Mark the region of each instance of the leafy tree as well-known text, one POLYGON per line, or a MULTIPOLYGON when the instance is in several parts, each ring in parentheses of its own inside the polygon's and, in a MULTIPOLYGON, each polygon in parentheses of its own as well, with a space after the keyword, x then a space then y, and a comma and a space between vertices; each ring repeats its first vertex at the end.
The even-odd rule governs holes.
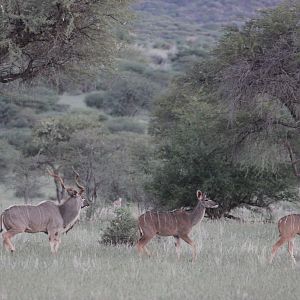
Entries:
POLYGON ((114 1, 116 0, 103 1, 59 0, 54 1, 40 0, 2 0, 0 10, 0 83, 7 83, 18 79, 25 80, 30 80, 38 75, 45 77, 51 75, 54 81, 58 79, 57 75, 61 72, 75 75, 75 71, 80 74, 96 71, 102 66, 110 63, 112 56, 117 49, 117 42, 113 30, 113 26, 124 24, 128 17, 127 7, 131 0, 114 1))
POLYGON ((196 66, 187 80, 190 87, 196 95, 204 90, 218 103, 222 104, 231 128, 235 130, 234 141, 236 156, 246 162, 273 165, 277 163, 286 163, 289 158, 292 163, 294 174, 299 178, 298 163, 300 139, 299 125, 300 73, 299 57, 300 49, 299 20, 300 6, 298 1, 288 1, 274 9, 265 11, 258 17, 248 22, 241 28, 233 27, 228 29, 214 52, 210 61, 196 66))
MULTIPOLYGON (((99 120, 98 114, 75 114, 70 113, 62 116, 53 117, 44 119, 34 127, 31 141, 23 150, 25 156, 30 157, 36 157, 37 165, 40 166, 49 167, 56 175, 61 171, 64 175, 64 169, 65 161, 69 147, 69 144, 73 136, 79 132, 87 128, 91 128, 101 127, 101 116, 99 120)), ((62 198, 63 194, 59 183, 55 179, 56 189, 56 194, 59 202, 62 198)), ((72 157, 72 161, 76 161, 76 156, 72 157)), ((73 179, 73 173, 72 175, 72 181, 73 179)))
POLYGON ((222 215, 242 203, 246 203, 259 206, 266 206, 284 195, 291 200, 295 194, 294 187, 296 183, 286 165, 290 158, 296 177, 300 175, 297 168, 299 148, 298 108, 299 80, 299 19, 300 5, 295 1, 290 1, 275 9, 263 12, 261 16, 248 22, 242 29, 235 27, 229 28, 216 49, 212 52, 209 60, 198 63, 191 71, 177 80, 176 85, 169 94, 158 101, 152 124, 152 132, 156 137, 160 146, 158 153, 162 163, 154 171, 154 180, 152 186, 161 204, 174 207, 180 204, 186 204, 193 191, 199 188, 204 188, 221 204, 217 215, 222 215))
POLYGON ((26 157, 20 156, 15 165, 14 170, 12 184, 15 190, 16 196, 23 198, 25 203, 28 203, 32 198, 36 197, 40 197, 43 195, 40 191, 41 184, 40 179, 41 175, 41 171, 36 164, 35 158, 30 157, 26 157))
POLYGON ((138 160, 136 155, 139 151, 143 151, 147 144, 147 138, 140 134, 127 133, 119 134, 110 134, 104 130, 96 129, 88 129, 80 131, 73 135, 66 145, 64 153, 64 170, 70 170, 73 165, 79 173, 83 183, 86 188, 86 196, 92 203, 88 210, 87 217, 90 218, 98 207, 110 202, 121 196, 123 198, 133 202, 140 202, 146 198, 145 193, 141 187, 144 179, 143 173, 137 165, 138 160), (137 150, 138 146, 142 149, 137 150))
MULTIPOLYGON (((36 162, 36 166, 45 170, 46 166, 51 168, 52 172, 59 174, 67 181, 74 183, 74 175, 72 171, 72 166, 79 173, 81 181, 86 189, 86 197, 93 203, 88 210, 87 217, 91 217, 97 208, 102 206, 106 203, 112 201, 121 196, 130 201, 141 202, 146 196, 141 186, 144 179, 143 173, 137 166, 137 158, 140 152, 147 153, 146 151, 148 140, 146 135, 140 133, 124 132, 121 134, 111 134, 106 124, 108 121, 101 114, 90 112, 91 113, 74 114, 72 113, 61 116, 46 118, 36 125, 33 131, 32 139, 23 150, 25 157, 32 157, 36 162)), ((63 194, 59 183, 55 181, 57 198, 60 202, 63 194)))
POLYGON ((15 165, 15 163, 19 155, 19 151, 18 151, 4 139, 0 139, 0 177, 1 181, 4 181, 7 177, 11 175, 11 171, 12 171, 15 165))
POLYGON ((208 210, 208 214, 212 217, 220 217, 228 214, 230 210, 240 205, 245 204, 264 207, 277 200, 293 195, 293 190, 287 187, 294 182, 288 169, 281 165, 277 169, 261 168, 254 166, 246 166, 234 161, 232 150, 232 138, 235 132, 223 125, 227 123, 222 112, 215 107, 203 102, 201 103, 189 103, 188 107, 183 108, 175 124, 164 131, 162 135, 157 134, 160 148, 158 154, 160 161, 153 170, 153 180, 149 187, 156 197, 157 201, 156 205, 171 208, 194 205, 196 201, 195 190, 200 189, 208 193, 209 197, 217 201, 220 205, 218 209, 208 210))

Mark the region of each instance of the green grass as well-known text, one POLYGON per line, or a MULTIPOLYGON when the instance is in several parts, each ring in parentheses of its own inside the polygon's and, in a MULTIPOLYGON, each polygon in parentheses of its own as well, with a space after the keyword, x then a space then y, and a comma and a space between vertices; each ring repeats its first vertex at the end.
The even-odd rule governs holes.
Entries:
POLYGON ((3 249, 0 250, 0 299, 190 299, 291 299, 297 299, 300 293, 299 276, 299 267, 293 267, 285 249, 281 249, 272 266, 267 263, 270 249, 277 237, 276 224, 240 224, 232 222, 216 221, 218 222, 204 222, 194 228, 192 236, 198 245, 198 258, 195 263, 191 263, 191 250, 186 244, 182 244, 182 260, 177 261, 172 237, 157 239, 150 242, 149 248, 153 253, 152 257, 139 257, 134 248, 105 246, 98 243, 102 227, 96 223, 80 223, 64 237, 57 256, 51 256, 47 236, 43 234, 25 234, 17 236, 14 241, 17 251, 12 255, 3 249))

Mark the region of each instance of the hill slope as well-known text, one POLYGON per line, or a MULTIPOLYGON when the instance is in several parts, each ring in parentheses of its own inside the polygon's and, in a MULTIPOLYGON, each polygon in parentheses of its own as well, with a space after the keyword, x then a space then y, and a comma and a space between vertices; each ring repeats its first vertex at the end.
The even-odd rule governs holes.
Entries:
POLYGON ((133 7, 138 12, 139 16, 135 29, 138 39, 154 38, 164 38, 171 39, 175 37, 186 37, 186 34, 192 34, 206 28, 210 29, 214 28, 216 29, 231 23, 241 24, 246 20, 254 16, 257 10, 273 7, 283 1, 277 0, 221 0, 217 1, 205 0, 156 0, 146 1, 141 1, 133 7))
POLYGON ((221 34, 222 27, 231 24, 235 24, 239 26, 256 14, 258 10, 274 7, 283 1, 277 0, 221 0, 217 1, 205 0, 144 0, 133 6, 137 15, 137 19, 133 28, 134 38, 139 47, 144 47, 143 53, 151 57, 154 64, 156 63, 165 69, 179 71, 185 70, 187 66, 193 64, 197 59, 205 57, 209 49, 214 46, 221 34), (160 58, 157 49, 164 51, 160 58), (156 50, 156 54, 153 55, 152 47, 156 50), (170 50, 167 54, 168 59, 165 59, 166 53, 170 50))

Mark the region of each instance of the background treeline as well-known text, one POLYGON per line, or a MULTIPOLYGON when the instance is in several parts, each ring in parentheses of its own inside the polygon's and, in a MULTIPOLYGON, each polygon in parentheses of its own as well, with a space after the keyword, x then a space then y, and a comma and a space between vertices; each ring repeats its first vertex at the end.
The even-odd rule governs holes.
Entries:
MULTIPOLYGON (((87 197, 94 203, 86 216, 91 217, 98 207, 121 197, 145 207, 153 206, 169 208, 193 204, 196 189, 202 188, 221 205, 212 217, 220 217, 241 204, 246 204, 264 207, 278 200, 293 200, 296 194, 297 164, 290 165, 297 160, 298 137, 299 49, 299 6, 296 1, 290 1, 272 10, 261 12, 254 18, 255 8, 273 6, 279 1, 252 2, 228 1, 157 1, 145 2, 131 6, 137 17, 129 28, 127 23, 132 15, 122 9, 129 4, 125 1, 106 8, 114 11, 103 18, 100 7, 98 17, 106 26, 107 43, 94 44, 90 54, 80 39, 76 49, 84 46, 79 54, 71 52, 79 59, 84 53, 89 66, 78 65, 67 57, 68 64, 51 76, 45 67, 41 73, 21 68, 22 54, 19 69, 7 68, 12 50, 2 42, 0 73, 9 78, 17 74, 24 76, 23 82, 38 78, 38 85, 30 88, 18 79, 2 84, 0 104, 0 147, 1 181, 16 191, 26 201, 47 196, 40 188, 44 182, 43 176, 47 167, 62 175, 68 183, 72 182, 72 166, 78 171, 87 190, 87 197), (62 92, 85 93, 77 109, 70 103, 62 102, 58 93, 62 92), (103 49, 102 60, 96 62, 90 58, 103 49), (228 23, 233 24, 225 30, 220 27, 228 23), (112 56, 118 57, 114 63, 110 62, 112 56), (111 70, 106 71, 99 65, 104 65, 111 70), (243 24, 246 17, 252 19, 243 24)), ((75 42, 81 31, 69 33, 76 19, 71 19, 65 29, 75 42)), ((63 6, 67 1, 61 1, 63 15, 74 16, 73 7, 63 6)), ((12 36, 4 32, 0 38, 3 42, 12 36)), ((44 6, 46 12, 61 10, 44 6)), ((56 197, 60 201, 60 192, 57 186, 56 197)), ((100 26, 96 21, 91 32, 100 26)), ((16 38, 15 45, 24 51, 16 38)), ((93 12, 85 9, 87 16, 93 12)), ((15 7, 7 6, 7 12, 15 7)), ((61 44, 70 42, 62 39, 61 44)), ((59 25, 57 31, 64 27, 59 25)))

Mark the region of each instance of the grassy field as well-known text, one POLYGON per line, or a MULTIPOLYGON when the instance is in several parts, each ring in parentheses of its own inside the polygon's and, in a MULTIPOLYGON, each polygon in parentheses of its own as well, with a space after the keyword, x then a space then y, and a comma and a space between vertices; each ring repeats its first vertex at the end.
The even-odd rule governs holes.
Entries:
POLYGON ((190 262, 191 254, 190 248, 186 244, 182 244, 182 259, 177 261, 172 238, 157 239, 150 242, 149 248, 153 253, 152 257, 139 257, 134 248, 105 246, 98 244, 101 232, 101 224, 80 222, 74 229, 64 236, 59 253, 55 256, 51 256, 47 236, 43 234, 25 234, 17 236, 14 240, 17 250, 13 255, 1 248, 0 253, 0 299, 165 299, 274 299, 300 299, 299 266, 293 267, 285 248, 281 250, 272 265, 267 264, 270 248, 277 238, 276 224, 239 224, 234 222, 216 221, 209 221, 195 227, 192 235, 198 245, 198 260, 194 263, 190 262))

